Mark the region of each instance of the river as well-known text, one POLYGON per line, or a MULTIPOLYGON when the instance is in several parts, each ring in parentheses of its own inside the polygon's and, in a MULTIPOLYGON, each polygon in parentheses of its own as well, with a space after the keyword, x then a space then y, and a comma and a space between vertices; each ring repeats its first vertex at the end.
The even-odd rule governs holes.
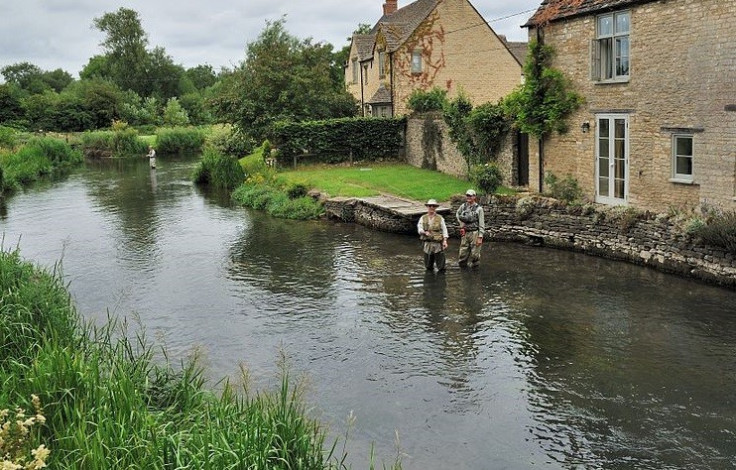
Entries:
POLYGON ((572 469, 581 468, 736 469, 736 292, 639 267, 569 252, 494 242, 484 248, 481 268, 464 272, 455 267, 458 240, 451 240, 448 271, 444 275, 424 274, 418 238, 371 231, 359 226, 326 221, 302 222, 273 219, 262 213, 231 206, 225 198, 199 190, 190 181, 193 159, 160 159, 158 170, 150 171, 145 160, 94 162, 61 181, 13 195, 0 205, 0 224, 4 251, 19 246, 23 257, 48 268, 60 261, 64 277, 82 315, 100 323, 110 314, 131 319, 176 359, 199 351, 212 378, 237 377, 240 364, 245 365, 260 387, 275 384, 281 358, 285 357, 292 375, 305 379, 307 402, 333 438, 349 434, 347 447, 353 469, 367 468, 372 446, 379 465, 400 454, 404 469, 572 469))

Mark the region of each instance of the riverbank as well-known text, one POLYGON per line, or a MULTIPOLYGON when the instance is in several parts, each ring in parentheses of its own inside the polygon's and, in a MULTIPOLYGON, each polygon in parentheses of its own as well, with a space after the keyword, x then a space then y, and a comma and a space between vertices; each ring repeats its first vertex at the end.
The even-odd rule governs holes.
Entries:
MULTIPOLYGON (((682 215, 672 215, 641 213, 629 208, 591 205, 571 205, 554 199, 538 196, 519 195, 515 196, 494 196, 484 203, 486 226, 490 241, 510 241, 574 251, 605 258, 628 262, 734 289, 736 289, 736 256, 724 248, 706 244, 687 230, 688 220, 682 215)), ((334 198, 326 201, 326 213, 328 217, 346 222, 354 222, 376 229, 396 233, 414 234, 417 214, 404 215, 367 198, 334 198)), ((461 197, 454 197, 449 204, 450 215, 446 220, 451 237, 457 237, 459 227, 453 215, 463 201, 461 197)))
MULTIPOLYGON (((11 252, 0 251, 0 342, 3 352, 0 362, 0 410, 34 409, 36 395, 43 409, 36 412, 44 417, 40 431, 21 436, 19 444, 29 459, 32 451, 42 445, 51 452, 46 462, 50 468, 151 468, 191 468, 318 469, 335 467, 332 454, 324 451, 325 435, 320 425, 307 414, 298 389, 284 370, 279 389, 269 393, 249 390, 244 376, 244 386, 225 383, 223 392, 217 395, 207 389, 202 369, 194 359, 175 366, 157 356, 141 332, 128 339, 126 325, 111 321, 103 327, 86 326, 78 315, 58 272, 49 273, 21 260, 18 250, 11 252)), ((10 451, 3 447, 16 442, 0 442, 0 456, 10 451)))

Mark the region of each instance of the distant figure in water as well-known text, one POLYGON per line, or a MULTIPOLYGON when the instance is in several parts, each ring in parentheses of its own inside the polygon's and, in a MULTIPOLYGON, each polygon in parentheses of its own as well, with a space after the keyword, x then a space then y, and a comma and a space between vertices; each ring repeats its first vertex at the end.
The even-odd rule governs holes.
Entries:
POLYGON ((150 168, 155 169, 156 167, 156 153, 152 146, 148 146, 149 151, 147 155, 149 159, 150 168))

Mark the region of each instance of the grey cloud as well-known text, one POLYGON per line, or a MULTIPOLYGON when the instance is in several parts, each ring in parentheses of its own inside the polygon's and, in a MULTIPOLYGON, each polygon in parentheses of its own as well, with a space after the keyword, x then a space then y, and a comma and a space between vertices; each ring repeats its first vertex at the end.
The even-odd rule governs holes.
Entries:
MULTIPOLYGON (((188 67, 206 63, 216 68, 235 65, 244 59, 246 44, 256 39, 268 20, 277 20, 286 14, 286 29, 298 38, 312 38, 314 42, 328 42, 339 48, 347 43, 346 39, 360 23, 373 23, 381 16, 383 0, 313 0, 309 1, 277 0, 126 0, 125 7, 138 11, 152 48, 161 45, 176 62, 188 67)), ((0 0, 3 4, 0 19, 0 66, 23 61, 31 62, 47 70, 61 68, 73 74, 77 74, 92 56, 101 52, 99 44, 104 36, 91 26, 94 18, 121 8, 118 0, 0 0)), ((541 0, 473 0, 473 4, 497 33, 504 34, 511 40, 524 40, 527 32, 520 27, 532 13, 500 21, 493 20, 537 7, 541 0)), ((399 0, 399 7, 407 5, 410 0, 399 0)))

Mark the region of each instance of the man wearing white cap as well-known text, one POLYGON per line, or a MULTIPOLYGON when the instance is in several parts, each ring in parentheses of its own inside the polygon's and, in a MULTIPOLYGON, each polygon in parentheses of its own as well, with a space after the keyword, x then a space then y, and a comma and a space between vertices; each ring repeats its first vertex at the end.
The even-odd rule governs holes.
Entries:
POLYGON ((466 201, 458 209, 456 213, 456 217, 460 225, 460 231, 461 241, 458 260, 460 267, 477 267, 479 264, 485 224, 484 219, 484 212, 481 206, 477 202, 477 197, 476 192, 472 189, 466 190, 466 201))
POLYGON ((440 204, 434 199, 430 199, 425 205, 427 208, 427 213, 420 218, 417 225, 418 232, 423 243, 424 259, 425 267, 427 271, 433 271, 435 263, 439 272, 445 272, 446 259, 444 251, 448 245, 448 231, 443 217, 435 212, 440 204))

